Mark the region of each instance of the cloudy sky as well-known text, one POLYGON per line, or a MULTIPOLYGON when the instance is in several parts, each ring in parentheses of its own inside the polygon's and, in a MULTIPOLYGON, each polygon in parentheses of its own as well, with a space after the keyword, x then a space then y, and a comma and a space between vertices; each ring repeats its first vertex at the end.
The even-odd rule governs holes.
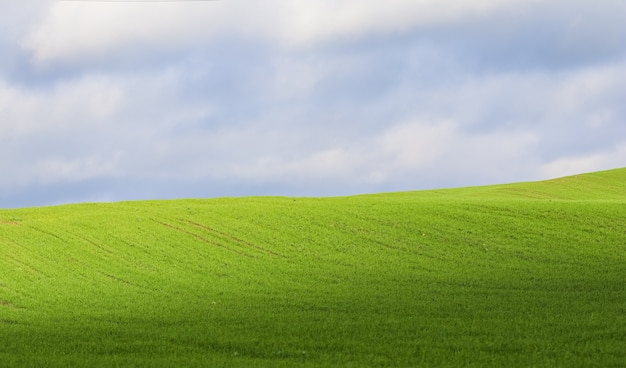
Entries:
POLYGON ((39 206, 72 202, 261 195, 321 196, 450 187, 546 179, 564 175, 626 166, 626 2, 621 0, 224 0, 218 1, 114 2, 35 0, 0 0, 0 207, 39 206))

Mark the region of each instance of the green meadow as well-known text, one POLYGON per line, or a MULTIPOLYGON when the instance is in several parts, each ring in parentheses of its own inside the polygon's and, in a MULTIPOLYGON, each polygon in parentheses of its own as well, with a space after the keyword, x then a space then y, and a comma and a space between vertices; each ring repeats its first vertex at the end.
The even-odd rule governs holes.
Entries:
POLYGON ((508 366, 531 367, 622 367, 626 366, 626 168, 545 181, 480 187, 325 198, 258 197, 82 204, 49 207, 0 210, 0 367, 35 367, 81 366, 96 367, 323 367, 508 366))

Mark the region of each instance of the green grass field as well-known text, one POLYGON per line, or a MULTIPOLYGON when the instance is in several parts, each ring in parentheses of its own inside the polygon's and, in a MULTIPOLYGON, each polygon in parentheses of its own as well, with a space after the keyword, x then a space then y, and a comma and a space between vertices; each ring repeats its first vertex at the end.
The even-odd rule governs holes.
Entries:
POLYGON ((625 367, 626 361, 626 168, 539 182, 455 189, 327 198, 263 197, 83 204, 0 211, 0 366, 50 367, 63 366, 116 367, 234 366, 257 367, 379 367, 450 366, 625 367))

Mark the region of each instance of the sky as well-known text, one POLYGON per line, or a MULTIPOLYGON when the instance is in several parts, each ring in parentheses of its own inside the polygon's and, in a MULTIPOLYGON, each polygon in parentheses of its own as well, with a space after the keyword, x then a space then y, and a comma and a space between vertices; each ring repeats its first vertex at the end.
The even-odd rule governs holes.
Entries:
POLYGON ((0 0, 0 207, 9 208, 106 201, 270 195, 291 196, 332 196, 530 181, 626 166, 626 2, 621 0, 262 0, 139 2, 112 2, 40 0, 0 0))

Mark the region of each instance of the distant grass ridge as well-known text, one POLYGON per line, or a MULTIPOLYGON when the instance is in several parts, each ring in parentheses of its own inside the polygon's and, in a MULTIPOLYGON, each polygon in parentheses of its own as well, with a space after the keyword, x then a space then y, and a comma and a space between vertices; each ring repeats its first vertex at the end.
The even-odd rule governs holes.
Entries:
POLYGON ((622 367, 626 358, 626 169, 618 169, 540 182, 333 198, 259 197, 85 204, 0 211, 0 366, 102 366, 170 367, 175 366, 325 367, 504 366, 622 367))
POLYGON ((513 199, 517 198, 530 199, 581 200, 590 200, 623 201, 626 196, 626 169, 623 168, 575 175, 544 181, 473 187, 426 191, 417 192, 428 197, 434 194, 442 194, 466 198, 489 199, 513 199))

